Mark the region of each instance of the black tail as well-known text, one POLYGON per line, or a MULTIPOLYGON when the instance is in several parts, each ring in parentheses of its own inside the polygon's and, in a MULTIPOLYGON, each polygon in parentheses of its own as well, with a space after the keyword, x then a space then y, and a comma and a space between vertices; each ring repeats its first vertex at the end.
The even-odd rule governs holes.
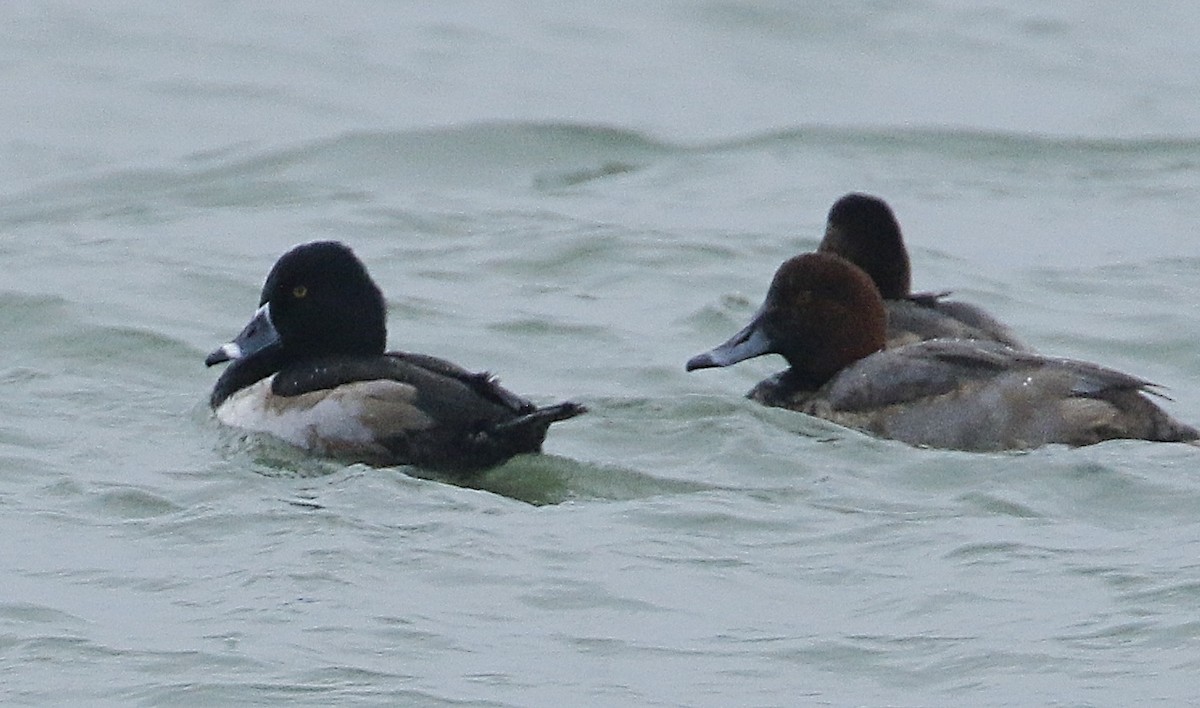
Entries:
POLYGON ((550 424, 572 418, 587 412, 587 407, 571 402, 565 402, 559 404, 543 407, 505 422, 497 424, 492 431, 496 434, 502 435, 521 430, 541 430, 543 435, 550 424))

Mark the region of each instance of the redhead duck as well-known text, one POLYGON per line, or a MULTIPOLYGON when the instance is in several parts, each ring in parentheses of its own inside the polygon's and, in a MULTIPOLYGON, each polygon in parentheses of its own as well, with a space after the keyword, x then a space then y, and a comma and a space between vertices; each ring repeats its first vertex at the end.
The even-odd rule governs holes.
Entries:
POLYGON ((1145 380, 1091 363, 1046 357, 985 340, 950 339, 925 341, 886 350, 887 313, 877 288, 866 273, 845 259, 829 253, 809 253, 787 260, 777 271, 764 302, 749 324, 725 343, 686 362, 687 370, 727 366, 758 355, 777 353, 786 359, 791 368, 758 384, 748 395, 763 404, 799 411, 880 436, 922 446, 979 451, 1026 449, 1052 443, 1085 445, 1119 437, 1157 441, 1194 441, 1200 432, 1170 417, 1149 398, 1155 386, 1145 380))
POLYGON ((258 310, 239 335, 207 356, 206 366, 232 361, 216 382, 209 401, 218 419, 226 425, 269 434, 314 453, 382 465, 409 464, 439 471, 467 473, 498 465, 517 454, 539 452, 549 425, 584 413, 584 406, 568 402, 541 408, 503 388, 487 373, 473 373, 433 356, 401 352, 385 353, 386 314, 384 297, 352 250, 337 242, 314 242, 295 247, 278 259, 264 283, 258 310))
POLYGON ((854 263, 871 277, 884 300, 888 315, 887 344, 892 347, 930 339, 955 338, 997 341, 1014 348, 1028 349, 1008 327, 978 307, 965 303, 944 299, 948 293, 910 293, 910 263, 899 225, 889 205, 881 199, 866 194, 852 193, 841 197, 829 210, 824 237, 818 247, 819 252, 834 253, 854 263))

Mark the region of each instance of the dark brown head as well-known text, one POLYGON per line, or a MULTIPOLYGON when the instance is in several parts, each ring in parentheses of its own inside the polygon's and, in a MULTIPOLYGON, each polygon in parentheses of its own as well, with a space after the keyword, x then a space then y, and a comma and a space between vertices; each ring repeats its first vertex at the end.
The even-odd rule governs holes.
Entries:
POLYGON ((775 274, 764 303, 748 325, 723 344, 688 361, 687 370, 725 366, 762 354, 775 353, 784 356, 795 373, 815 385, 822 383, 850 364, 884 347, 886 335, 886 312, 877 288, 866 273, 845 259, 829 253, 808 253, 786 260, 775 274))
POLYGON ((841 197, 831 208, 827 220, 825 235, 818 248, 819 252, 834 253, 850 261, 866 272, 875 283, 884 299, 903 299, 910 295, 910 264, 899 225, 890 207, 881 199, 866 194, 852 193, 841 197))

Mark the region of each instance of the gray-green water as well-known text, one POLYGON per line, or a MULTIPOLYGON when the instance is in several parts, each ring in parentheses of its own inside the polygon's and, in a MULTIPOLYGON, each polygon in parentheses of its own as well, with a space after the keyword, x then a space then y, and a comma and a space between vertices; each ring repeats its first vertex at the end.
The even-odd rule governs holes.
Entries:
POLYGON ((1008 3, 486 3, 153 3, 11 3, 1 8, 0 279, 0 694, 7 704, 824 705, 1179 705, 1200 699, 1200 453, 1195 447, 1127 442, 992 456, 913 449, 744 401, 743 392, 783 363, 761 359, 729 370, 684 374, 683 361, 728 336, 756 307, 778 262, 817 243, 827 207, 846 190, 873 191, 894 204, 913 253, 916 288, 947 290, 989 308, 1044 352, 1102 362, 1169 386, 1169 411, 1200 424, 1200 254, 1200 55, 1195 49, 1196 9, 1107 3, 1010 8, 1008 3), (336 237, 356 248, 389 298, 391 344, 496 372, 509 387, 542 402, 574 397, 593 412, 553 428, 543 456, 517 459, 465 488, 389 470, 328 463, 220 428, 204 404, 215 375, 201 359, 245 323, 272 261, 295 242, 336 237))

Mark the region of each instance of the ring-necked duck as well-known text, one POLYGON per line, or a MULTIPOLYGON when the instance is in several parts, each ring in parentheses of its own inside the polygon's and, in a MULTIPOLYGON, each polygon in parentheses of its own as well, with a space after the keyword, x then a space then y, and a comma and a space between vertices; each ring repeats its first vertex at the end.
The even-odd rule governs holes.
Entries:
POLYGON ((1149 399, 1153 383, 1091 363, 1046 357, 989 341, 957 339, 931 340, 885 350, 886 312, 878 290, 867 273, 837 255, 811 252, 786 261, 776 273, 763 304, 750 323, 725 343, 688 361, 687 370, 725 366, 770 352, 784 356, 791 368, 758 384, 748 395, 763 404, 799 411, 881 436, 917 445, 977 451, 1031 448, 1050 443, 1085 445, 1109 439, 1128 438, 1161 441, 1194 441, 1200 432, 1172 418, 1149 399))
POLYGON ((888 315, 887 344, 891 347, 937 338, 958 338, 997 341, 1017 349, 1028 349, 1008 327, 978 307, 965 303, 944 299, 948 293, 910 293, 910 263, 899 225, 890 207, 881 198, 852 192, 840 198, 830 209, 823 239, 817 251, 837 254, 857 265, 872 278, 885 302, 888 315))
POLYGON ((277 261, 265 281, 258 310, 239 336, 207 356, 206 365, 232 361, 216 383, 209 401, 219 420, 230 426, 266 433, 318 454, 378 464, 410 464, 435 470, 464 473, 499 465, 516 454, 539 452, 550 424, 584 413, 585 407, 569 402, 540 408, 498 385, 488 373, 473 373, 433 356, 400 352, 386 353, 386 313, 384 297, 361 262, 347 246, 334 242, 314 242, 294 247, 277 261))

